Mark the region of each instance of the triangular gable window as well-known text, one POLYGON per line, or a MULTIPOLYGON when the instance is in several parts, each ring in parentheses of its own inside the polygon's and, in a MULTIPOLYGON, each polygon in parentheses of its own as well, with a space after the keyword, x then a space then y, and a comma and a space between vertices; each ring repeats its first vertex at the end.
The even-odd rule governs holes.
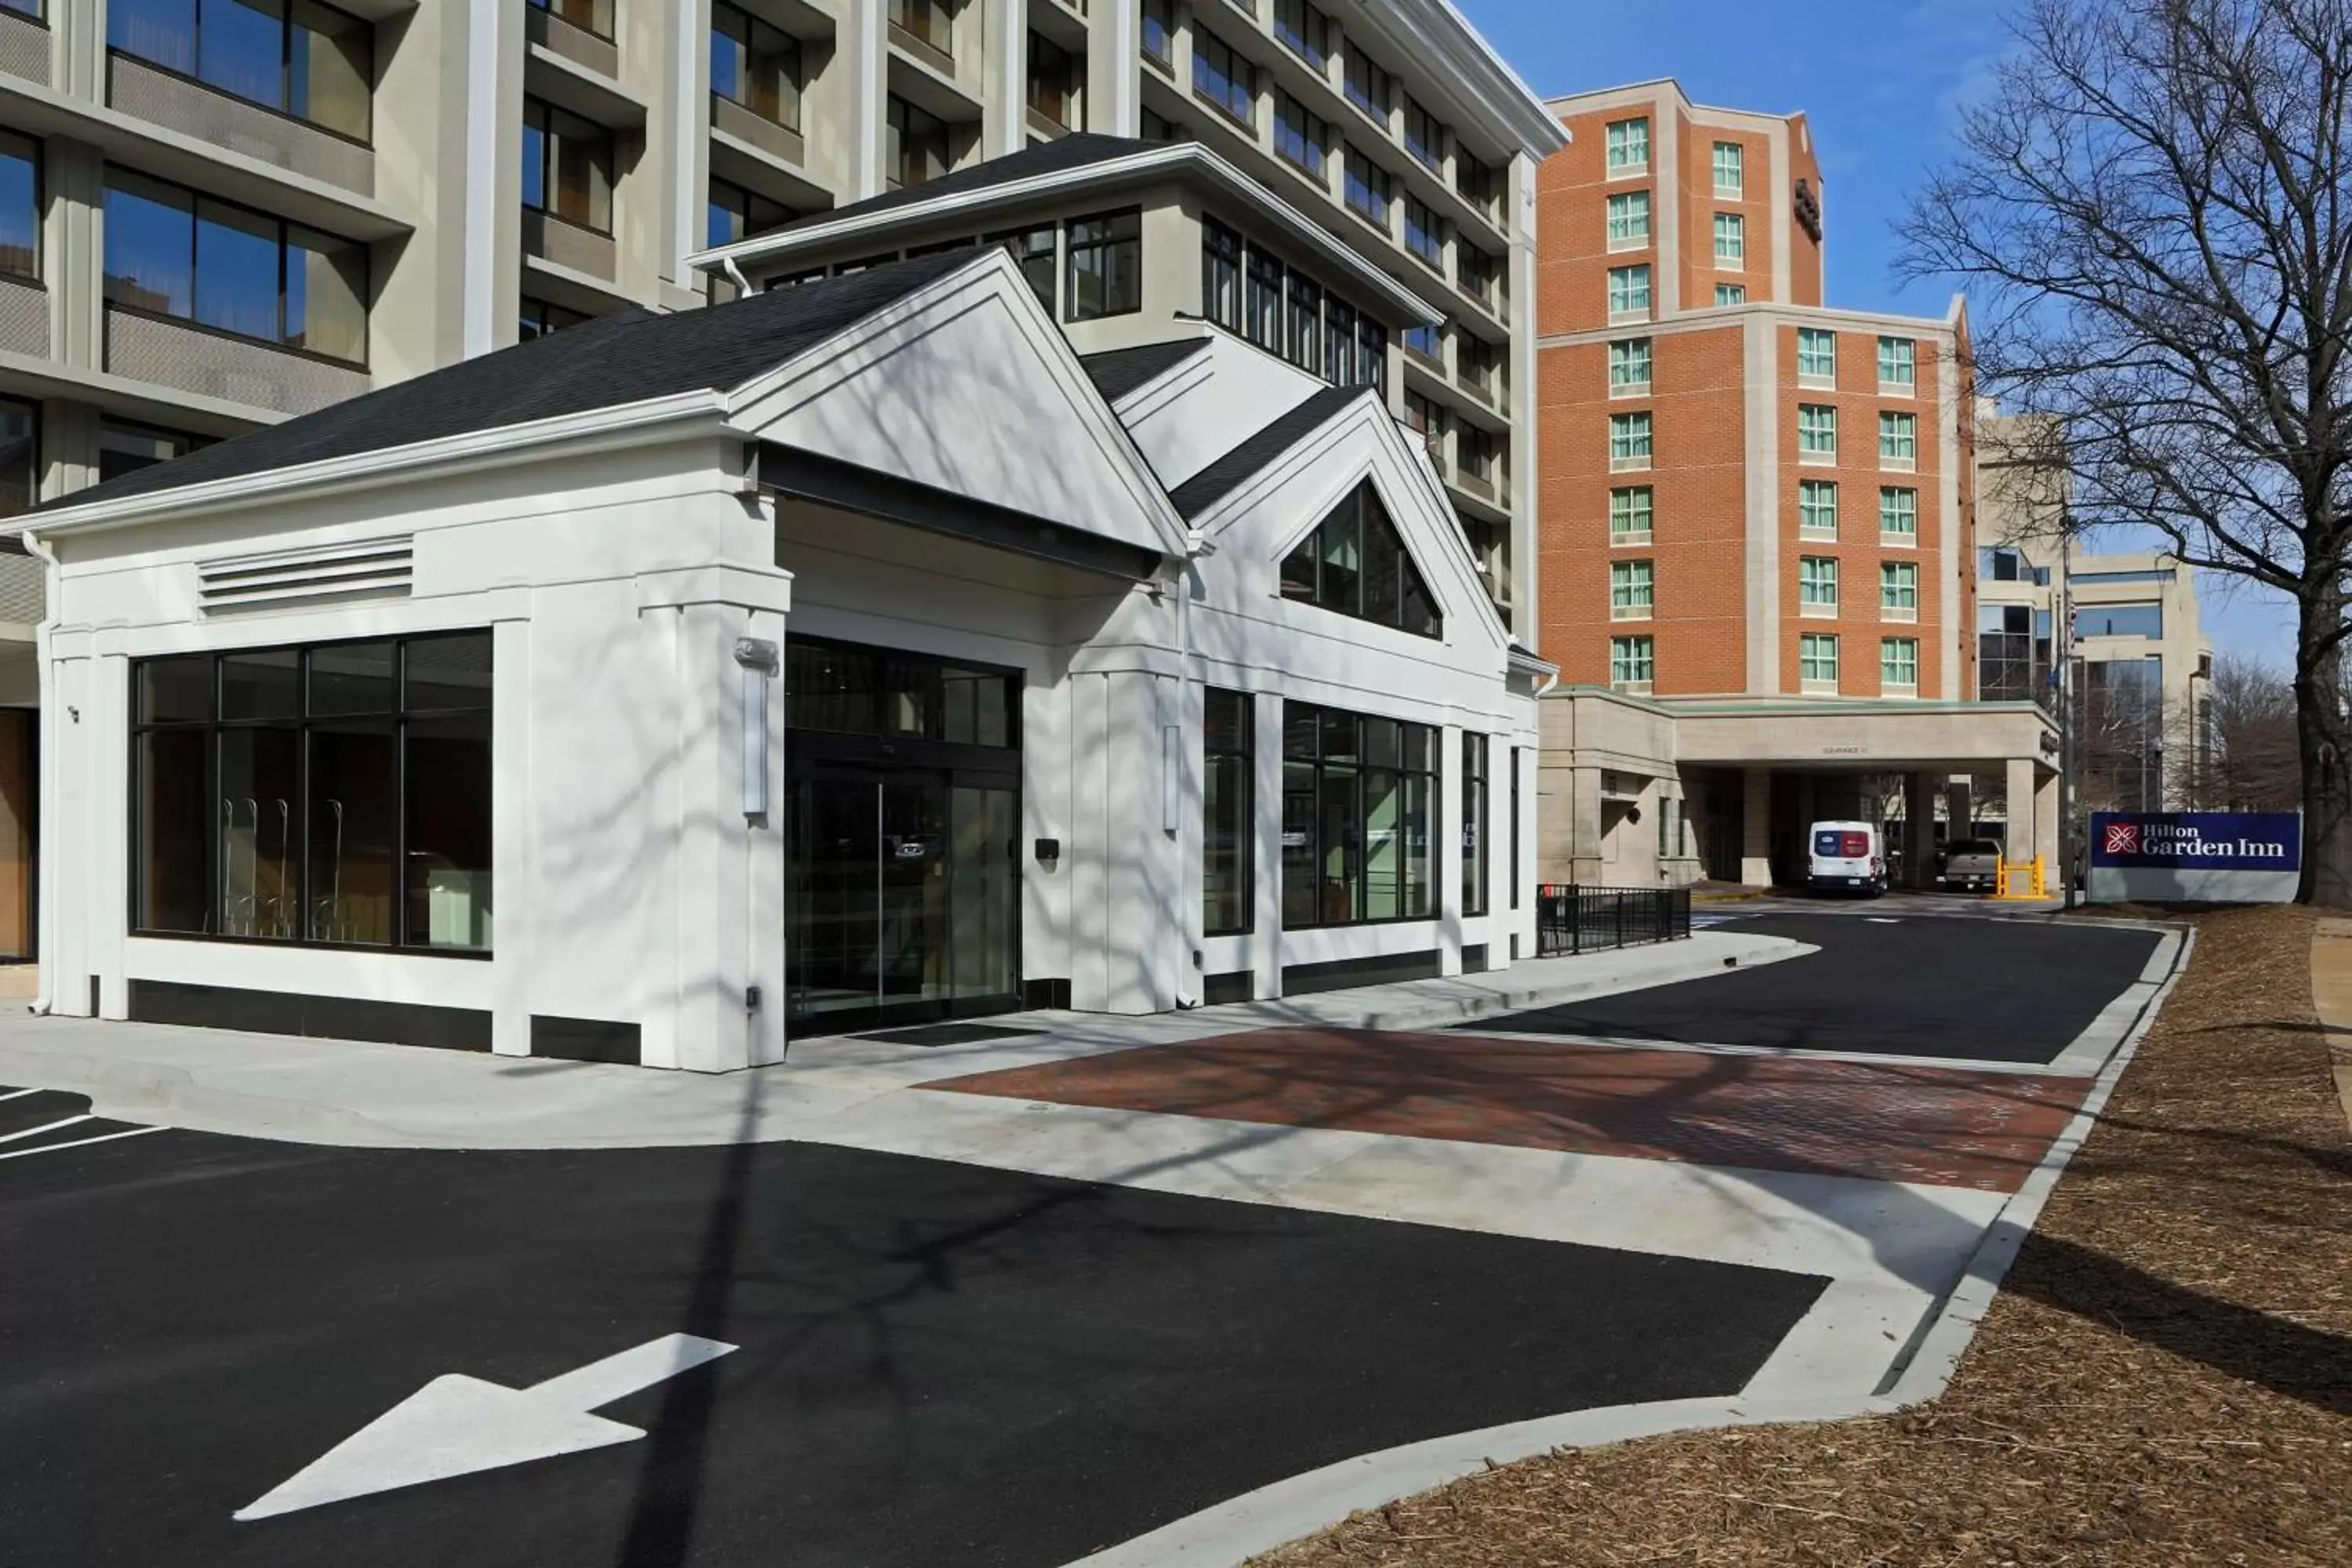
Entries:
POLYGON ((1284 597, 1431 638, 1442 637, 1442 619, 1435 602, 1369 479, 1359 485, 1282 563, 1280 589, 1284 597))

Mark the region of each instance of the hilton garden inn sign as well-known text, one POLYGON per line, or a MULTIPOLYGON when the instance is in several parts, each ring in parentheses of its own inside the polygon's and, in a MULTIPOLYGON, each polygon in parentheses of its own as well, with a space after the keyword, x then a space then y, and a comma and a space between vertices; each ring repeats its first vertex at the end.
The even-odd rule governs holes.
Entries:
POLYGON ((2290 902, 2294 896, 2300 874, 2301 819, 2298 814, 2153 813, 2098 814, 2091 818, 2089 895, 2094 901, 2176 901, 2290 902))

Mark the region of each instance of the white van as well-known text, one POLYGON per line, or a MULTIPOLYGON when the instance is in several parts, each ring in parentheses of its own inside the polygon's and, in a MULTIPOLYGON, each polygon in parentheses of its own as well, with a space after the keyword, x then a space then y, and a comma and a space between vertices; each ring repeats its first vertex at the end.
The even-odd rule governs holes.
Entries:
POLYGON ((1856 821, 1827 821, 1811 824, 1809 838, 1808 883, 1812 889, 1859 891, 1874 897, 1887 890, 1888 877, 1883 832, 1878 825, 1856 821))

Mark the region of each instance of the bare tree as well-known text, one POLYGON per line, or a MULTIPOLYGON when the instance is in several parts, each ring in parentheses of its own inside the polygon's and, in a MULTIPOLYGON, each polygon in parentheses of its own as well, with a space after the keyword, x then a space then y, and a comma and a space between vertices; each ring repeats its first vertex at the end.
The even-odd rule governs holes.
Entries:
POLYGON ((2352 724, 2343 706, 2347 549, 2352 543, 2352 0, 2027 0, 2011 20, 2016 44, 1986 98, 1963 114, 1957 155, 1929 178, 1902 225, 1908 274, 1958 276, 1977 293, 1976 364, 1982 384, 2029 413, 2052 416, 2072 461, 2076 528, 2136 522, 2162 530, 2183 563, 2263 582, 2294 600, 2298 791, 2305 806, 2303 900, 2352 904, 2352 724))
POLYGON ((2204 742, 2195 793, 2198 805, 2231 810, 2279 811, 2294 809, 2300 801, 2294 694, 2290 679, 2278 670, 2250 660, 2222 657, 2215 660, 2204 707, 2202 736, 2184 729, 2184 742, 2204 742))

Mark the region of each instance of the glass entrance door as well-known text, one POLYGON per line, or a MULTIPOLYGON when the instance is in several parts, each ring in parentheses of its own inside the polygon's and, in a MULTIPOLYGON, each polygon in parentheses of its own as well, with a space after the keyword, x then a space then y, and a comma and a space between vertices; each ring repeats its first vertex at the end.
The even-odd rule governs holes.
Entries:
POLYGON ((1013 1008, 1019 1005, 1017 832, 1017 793, 1010 782, 936 771, 820 769, 797 775, 791 784, 787 916, 788 1026, 802 1032, 835 1032, 1013 1008))

